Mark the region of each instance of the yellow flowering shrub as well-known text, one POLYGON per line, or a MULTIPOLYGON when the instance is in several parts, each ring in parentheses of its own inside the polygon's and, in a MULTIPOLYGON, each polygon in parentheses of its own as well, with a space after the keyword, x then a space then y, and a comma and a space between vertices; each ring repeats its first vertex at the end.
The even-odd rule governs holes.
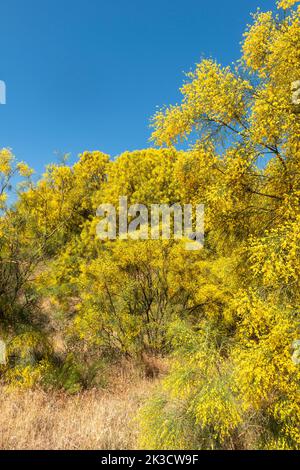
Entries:
POLYGON ((187 155, 186 166, 197 170, 196 181, 181 167, 176 171, 195 197, 206 203, 206 252, 193 279, 199 308, 196 315, 178 323, 176 328, 170 327, 174 355, 171 370, 140 413, 140 442, 143 447, 170 449, 233 449, 237 448, 282 449, 300 449, 299 421, 300 413, 299 389, 300 371, 294 348, 300 337, 299 295, 300 267, 299 247, 300 125, 299 115, 292 105, 291 84, 300 79, 299 70, 300 20, 299 9, 290 9, 297 1, 281 1, 277 7, 287 10, 284 15, 258 11, 245 34, 239 67, 223 68, 212 61, 202 60, 183 88, 183 103, 160 111, 154 118, 153 139, 160 145, 169 145, 195 131, 199 139, 187 155))
POLYGON ((295 4, 299 2, 299 0, 282 0, 278 2, 278 8, 281 8, 285 10, 290 8, 295 5, 295 4))
POLYGON ((140 447, 163 449, 300 449, 299 351, 300 321, 300 115, 292 99, 293 83, 300 80, 300 19, 296 1, 278 1, 281 12, 257 12, 243 39, 241 60, 235 65, 223 67, 212 59, 203 59, 188 76, 181 89, 182 102, 159 110, 152 120, 154 143, 160 147, 121 153, 115 160, 98 151, 83 153, 75 164, 51 164, 37 183, 31 179, 32 172, 24 162, 18 163, 9 149, 0 150, 0 334, 8 343, 8 363, 1 366, 1 381, 11 387, 55 386, 76 394, 82 387, 102 385, 111 363, 126 357, 137 363, 146 355, 167 356, 170 368, 139 413, 140 447), (127 196, 129 204, 186 204, 205 204, 205 245, 201 251, 186 251, 184 239, 130 240, 99 240, 96 231, 99 221, 96 211, 101 202, 117 206, 121 196, 127 196), (22 183, 17 186, 18 197, 11 203, 9 189, 15 176, 21 177, 22 183), (175 146, 185 138, 189 145, 189 150, 177 150, 175 146))

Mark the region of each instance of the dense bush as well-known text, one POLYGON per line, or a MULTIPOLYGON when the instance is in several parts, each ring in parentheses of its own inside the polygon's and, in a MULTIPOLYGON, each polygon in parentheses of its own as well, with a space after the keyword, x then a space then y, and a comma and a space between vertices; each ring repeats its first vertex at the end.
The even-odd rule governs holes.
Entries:
POLYGON ((3 149, 0 154, 0 307, 1 335, 7 340, 10 359, 1 370, 3 383, 12 386, 33 386, 38 383, 75 393, 82 388, 104 385, 109 364, 126 356, 138 362, 148 356, 168 356, 171 360, 170 371, 140 414, 141 446, 155 448, 214 449, 263 448, 300 449, 299 363, 292 360, 294 341, 299 339, 300 247, 300 115, 292 101, 291 84, 300 78, 300 19, 295 0, 278 2, 285 15, 257 12, 244 37, 242 57, 237 66, 223 67, 211 60, 203 60, 189 76, 182 89, 182 103, 159 111, 153 118, 153 141, 164 148, 126 152, 113 161, 100 152, 85 152, 74 166, 50 165, 42 178, 34 184, 31 170, 25 165, 16 163, 10 151, 3 149), (118 204, 119 196, 128 196, 128 203, 205 204, 205 248, 199 251, 188 251, 180 240, 100 241, 96 235, 96 209, 100 203, 118 204), (17 172, 23 177, 15 203, 9 206, 5 199, 11 180, 17 172), (191 144, 188 151, 176 150, 173 146, 185 138, 191 144))

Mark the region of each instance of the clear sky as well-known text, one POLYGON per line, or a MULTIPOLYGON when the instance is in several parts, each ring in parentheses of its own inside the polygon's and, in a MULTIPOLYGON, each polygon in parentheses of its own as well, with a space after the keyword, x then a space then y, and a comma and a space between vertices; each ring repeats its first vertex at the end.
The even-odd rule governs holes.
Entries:
POLYGON ((240 44, 245 26, 250 20, 249 14, 259 6, 264 10, 274 9, 275 0, 52 0, 1 0, 0 11, 1 18, 0 37, 1 50, 0 67, 0 79, 7 83, 7 105, 0 105, 0 147, 11 147, 19 160, 25 160, 40 173, 46 164, 57 160, 57 155, 71 152, 73 161, 82 150, 101 150, 114 156, 126 150, 132 150, 149 146, 149 119, 158 105, 174 103, 180 99, 178 89, 184 79, 183 72, 191 69, 203 56, 212 57, 225 65, 239 58, 240 44))

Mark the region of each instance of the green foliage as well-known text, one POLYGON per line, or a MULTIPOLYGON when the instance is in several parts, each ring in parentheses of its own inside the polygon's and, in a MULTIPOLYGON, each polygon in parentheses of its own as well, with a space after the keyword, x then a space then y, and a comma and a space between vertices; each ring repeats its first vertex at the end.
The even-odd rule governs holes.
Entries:
POLYGON ((106 387, 107 365, 103 359, 98 359, 87 363, 81 362, 79 358, 72 353, 70 353, 61 361, 52 362, 51 366, 43 377, 43 386, 62 389, 71 394, 75 394, 85 388, 100 387, 106 387))

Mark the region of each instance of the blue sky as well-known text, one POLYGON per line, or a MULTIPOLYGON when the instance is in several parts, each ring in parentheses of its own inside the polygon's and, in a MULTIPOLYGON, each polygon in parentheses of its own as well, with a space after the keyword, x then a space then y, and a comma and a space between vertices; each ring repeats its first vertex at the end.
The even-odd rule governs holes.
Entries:
POLYGON ((274 9, 275 0, 39 0, 2 0, 0 8, 1 17, 0 40, 1 48, 0 79, 7 83, 7 104, 0 107, 0 147, 11 147, 18 159, 26 161, 40 173, 46 164, 57 160, 57 155, 71 152, 72 160, 83 150, 101 150, 114 156, 126 150, 132 150, 149 146, 149 119, 158 105, 174 103, 180 99, 179 88, 184 78, 183 72, 191 69, 203 56, 212 57, 225 65, 239 58, 240 43, 245 26, 250 20, 249 14, 259 6, 264 10, 274 9))

